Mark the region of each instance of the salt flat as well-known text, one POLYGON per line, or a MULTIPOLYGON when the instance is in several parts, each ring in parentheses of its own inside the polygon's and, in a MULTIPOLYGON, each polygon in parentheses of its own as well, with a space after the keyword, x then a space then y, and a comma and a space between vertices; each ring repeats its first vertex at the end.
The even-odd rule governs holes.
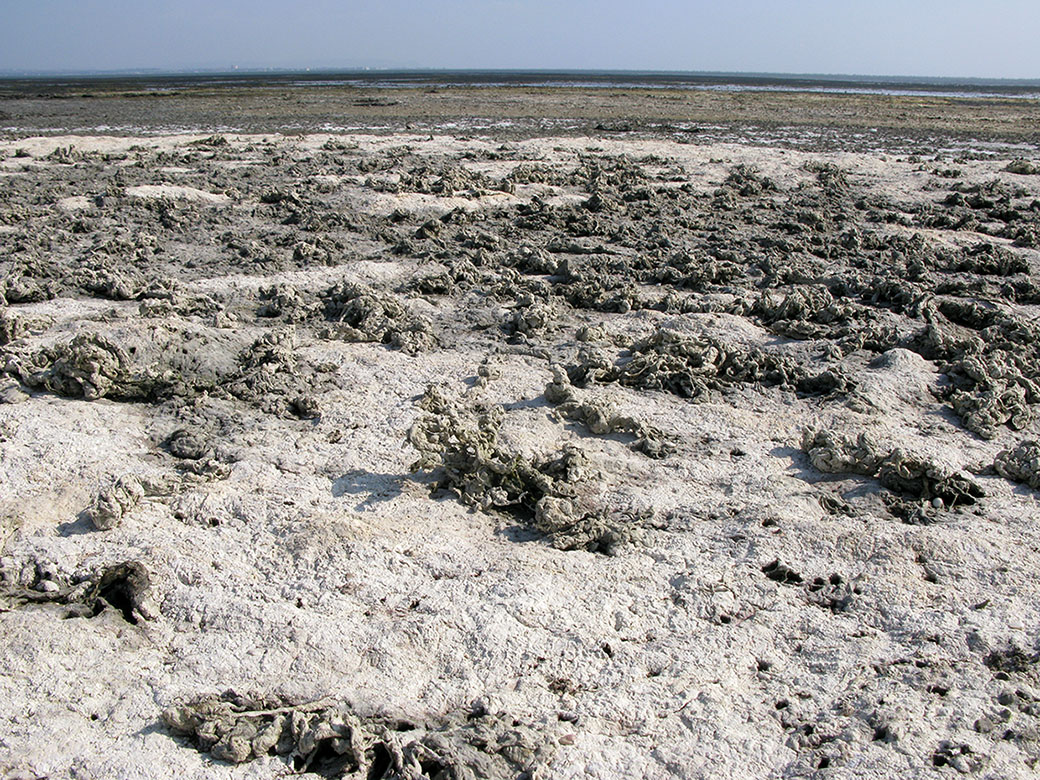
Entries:
POLYGON ((27 137, 0 141, 2 266, 0 429, 2 560, 0 591, 0 766, 12 777, 269 778, 297 768, 331 777, 357 769, 372 776, 610 778, 1035 776, 1040 750, 1040 537, 1036 515, 1040 176, 1006 169, 1024 150, 846 151, 616 133, 508 138, 400 130, 394 133, 27 137))

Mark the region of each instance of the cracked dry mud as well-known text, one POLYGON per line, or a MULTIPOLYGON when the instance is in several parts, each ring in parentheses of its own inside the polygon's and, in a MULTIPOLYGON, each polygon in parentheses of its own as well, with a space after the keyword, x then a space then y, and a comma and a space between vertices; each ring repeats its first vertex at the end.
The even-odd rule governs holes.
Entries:
POLYGON ((1040 534, 1036 522, 1040 431, 1040 174, 1020 148, 949 156, 813 151, 632 136, 496 138, 395 134, 33 137, 0 141, 0 463, 0 638, 0 768, 9 777, 272 778, 288 775, 391 778, 1035 777, 1040 765, 1040 534))

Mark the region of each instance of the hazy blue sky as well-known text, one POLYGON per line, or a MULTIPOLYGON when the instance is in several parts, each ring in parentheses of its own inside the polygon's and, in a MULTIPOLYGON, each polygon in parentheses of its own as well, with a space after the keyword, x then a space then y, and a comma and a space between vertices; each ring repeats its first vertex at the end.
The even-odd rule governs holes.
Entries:
POLYGON ((1040 0, 685 0, 525 0, 177 0, 0 0, 0 70, 83 70, 141 68, 313 67, 550 68, 752 71, 1040 78, 1040 0))

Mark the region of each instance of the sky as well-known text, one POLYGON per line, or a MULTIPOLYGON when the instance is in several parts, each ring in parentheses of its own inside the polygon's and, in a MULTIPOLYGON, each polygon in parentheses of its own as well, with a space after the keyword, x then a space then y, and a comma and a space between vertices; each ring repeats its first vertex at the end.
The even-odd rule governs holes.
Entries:
POLYGON ((1040 0, 637 0, 176 0, 0 0, 0 71, 82 71, 142 69, 176 70, 254 68, 582 69, 810 73, 1040 79, 1040 0))

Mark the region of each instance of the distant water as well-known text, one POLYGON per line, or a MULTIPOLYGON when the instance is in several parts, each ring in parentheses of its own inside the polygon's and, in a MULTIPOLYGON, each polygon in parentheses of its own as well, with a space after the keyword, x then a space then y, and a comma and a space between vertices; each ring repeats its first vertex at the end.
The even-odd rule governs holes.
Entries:
POLYGON ((125 88, 162 91, 190 88, 195 86, 244 88, 277 85, 297 87, 407 88, 488 87, 514 86, 533 87, 626 89, 676 89, 718 91, 762 91, 927 96, 990 99, 1040 99, 1040 80, 970 79, 807 74, 614 71, 447 71, 419 70, 411 71, 368 70, 362 71, 239 71, 224 73, 104 73, 49 75, 0 74, 0 83, 25 85, 80 88, 101 82, 116 83, 125 88))

